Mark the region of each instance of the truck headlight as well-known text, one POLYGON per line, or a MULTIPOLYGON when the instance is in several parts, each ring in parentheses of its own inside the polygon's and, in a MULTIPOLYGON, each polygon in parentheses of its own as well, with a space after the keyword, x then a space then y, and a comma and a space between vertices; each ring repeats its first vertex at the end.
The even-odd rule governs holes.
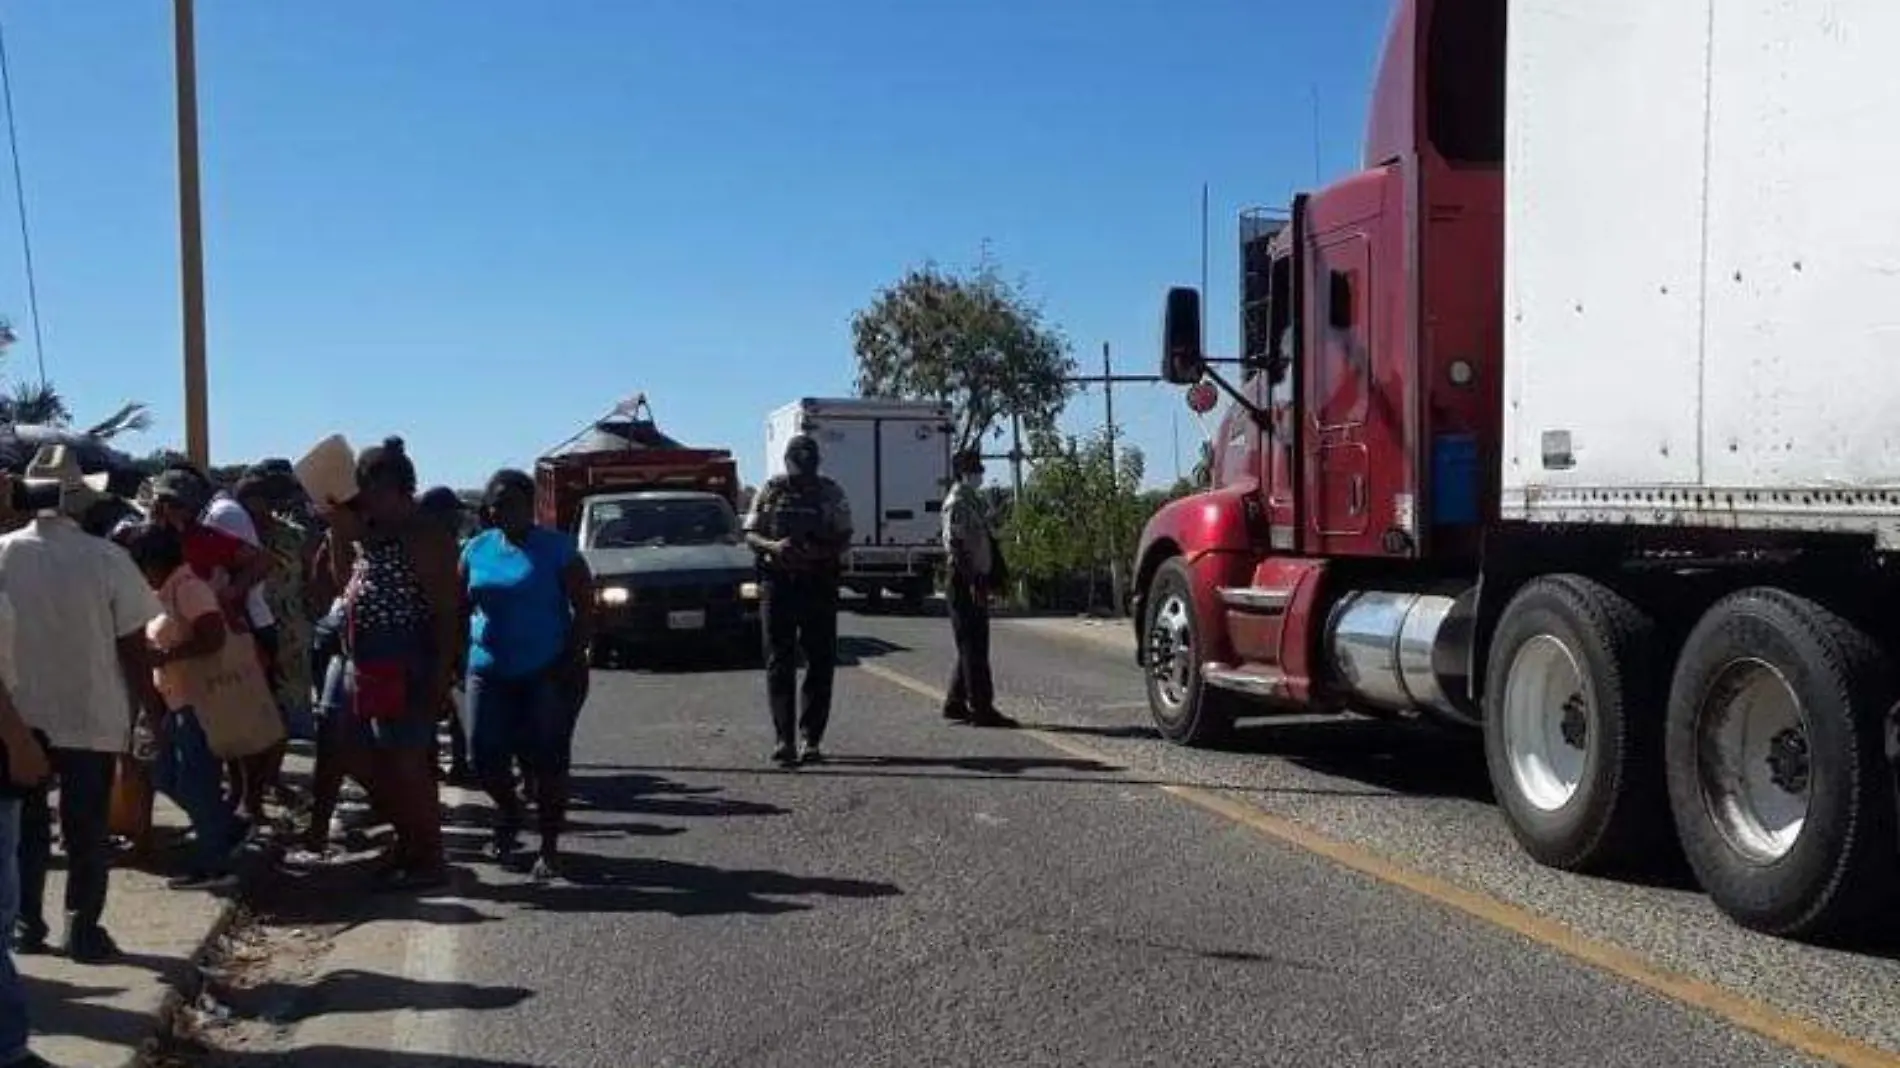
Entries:
POLYGON ((759 599, 760 595, 760 585, 756 582, 747 582, 741 584, 739 588, 739 595, 741 599, 750 601, 759 599))
POLYGON ((597 591, 597 602, 603 606, 614 607, 625 605, 631 600, 631 592, 627 587, 612 586, 602 588, 597 591))

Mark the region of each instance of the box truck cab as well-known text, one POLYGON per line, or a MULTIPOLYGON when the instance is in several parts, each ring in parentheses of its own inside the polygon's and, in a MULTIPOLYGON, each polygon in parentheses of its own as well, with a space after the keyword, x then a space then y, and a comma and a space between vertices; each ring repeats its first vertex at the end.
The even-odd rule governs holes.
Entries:
POLYGON ((1711 0, 1406 0, 1396 6, 1375 88, 1361 170, 1241 223, 1241 353, 1220 361, 1203 352, 1199 294, 1171 290, 1163 323, 1163 373, 1204 410, 1225 391, 1211 489, 1163 508, 1146 527, 1136 559, 1138 645, 1153 717, 1167 736, 1189 744, 1216 740, 1236 717, 1317 709, 1427 719, 1480 734, 1500 808, 1513 834, 1538 861, 1570 870, 1618 870, 1679 843, 1707 892, 1740 923, 1783 935, 1816 937, 1855 930, 1900 908, 1900 806, 1895 775, 1895 551, 1900 548, 1900 338, 1888 321, 1900 295, 1900 203, 1887 191, 1900 99, 1889 56, 1900 40, 1900 5, 1844 0, 1823 20, 1795 5, 1732 5, 1711 0))

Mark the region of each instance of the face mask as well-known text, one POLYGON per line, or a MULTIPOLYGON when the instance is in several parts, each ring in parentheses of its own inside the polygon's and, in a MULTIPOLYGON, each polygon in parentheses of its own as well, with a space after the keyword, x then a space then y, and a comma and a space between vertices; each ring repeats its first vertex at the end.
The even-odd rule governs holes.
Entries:
POLYGON ((808 476, 815 473, 817 469, 817 461, 815 456, 807 453, 799 452, 788 455, 786 459, 788 472, 797 476, 808 476))

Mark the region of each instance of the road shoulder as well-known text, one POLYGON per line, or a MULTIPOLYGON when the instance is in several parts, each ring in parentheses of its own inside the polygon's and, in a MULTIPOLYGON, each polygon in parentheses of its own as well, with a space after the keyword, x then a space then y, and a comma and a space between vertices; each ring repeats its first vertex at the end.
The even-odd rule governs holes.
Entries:
MULTIPOLYGON (((236 899, 201 892, 169 890, 162 870, 140 860, 140 867, 114 866, 104 923, 125 952, 120 962, 103 966, 80 965, 59 954, 14 955, 26 985, 35 1052, 62 1068, 131 1068, 139 1062, 197 981, 206 952, 236 912, 236 899)), ((161 797, 154 804, 155 839, 165 842, 187 826, 184 815, 161 797)), ((60 937, 58 914, 66 883, 62 864, 49 873, 45 899, 55 941, 60 937)))
POLYGON ((1059 618, 1003 618, 995 621, 998 629, 1018 631, 1073 644, 1080 644, 1133 657, 1135 650, 1135 639, 1130 620, 1115 618, 1107 619, 1088 617, 1063 617, 1059 618))

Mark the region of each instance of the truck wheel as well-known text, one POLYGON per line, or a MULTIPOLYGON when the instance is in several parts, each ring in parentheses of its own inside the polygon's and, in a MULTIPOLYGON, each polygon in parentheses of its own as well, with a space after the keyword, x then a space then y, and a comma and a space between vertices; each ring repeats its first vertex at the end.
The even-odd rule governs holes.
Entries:
POLYGON ((1202 678, 1203 644, 1197 628, 1188 566, 1176 557, 1161 565, 1150 585, 1144 631, 1147 697, 1153 719, 1163 735, 1174 742, 1199 747, 1218 741, 1230 731, 1233 719, 1231 698, 1207 688, 1202 678))
POLYGON ((1615 591, 1581 576, 1559 575, 1537 579, 1520 590, 1503 611, 1489 654, 1484 707, 1484 739, 1489 776, 1508 825, 1521 846, 1540 863, 1564 870, 1600 870, 1647 858, 1658 843, 1666 799, 1661 766, 1662 660, 1655 655, 1656 629, 1648 615, 1615 591))
POLYGON ((1815 603, 1775 589, 1750 589, 1731 595, 1711 608, 1691 633, 1676 668, 1669 704, 1666 738, 1671 805, 1686 856, 1706 891, 1724 912, 1746 927, 1785 937, 1816 939, 1872 927, 1892 910, 1891 896, 1900 885, 1893 772, 1884 753, 1885 722, 1897 695, 1891 659, 1864 631, 1815 603))
POLYGON ((934 586, 930 579, 926 578, 914 578, 907 581, 902 589, 902 608, 908 614, 915 615, 921 613, 934 586))

